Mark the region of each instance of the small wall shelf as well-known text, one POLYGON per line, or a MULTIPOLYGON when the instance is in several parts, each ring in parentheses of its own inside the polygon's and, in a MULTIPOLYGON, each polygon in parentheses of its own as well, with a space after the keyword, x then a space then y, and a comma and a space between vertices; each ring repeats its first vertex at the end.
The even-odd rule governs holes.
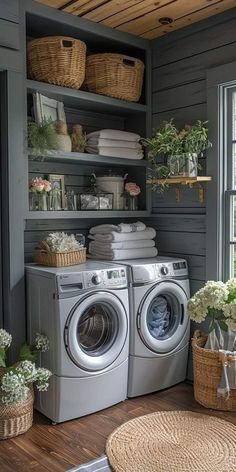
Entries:
POLYGON ((181 177, 174 177, 166 179, 155 179, 149 180, 148 179, 147 184, 152 184, 167 185, 167 186, 171 185, 175 185, 176 202, 179 203, 180 201, 180 185, 184 186, 188 186, 191 188, 195 185, 197 185, 198 195, 198 199, 200 203, 204 203, 204 189, 202 185, 202 183, 204 183, 212 181, 212 177, 210 176, 185 177, 180 176, 181 177))

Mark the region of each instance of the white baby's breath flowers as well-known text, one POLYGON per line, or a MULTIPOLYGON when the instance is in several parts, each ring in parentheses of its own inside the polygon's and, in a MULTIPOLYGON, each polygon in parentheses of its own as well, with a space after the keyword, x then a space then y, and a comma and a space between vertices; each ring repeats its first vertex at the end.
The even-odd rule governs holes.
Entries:
POLYGON ((36 386, 39 391, 45 391, 47 390, 49 385, 48 381, 52 374, 48 369, 44 368, 38 368, 37 371, 37 377, 36 386))
POLYGON ((34 363, 30 361, 26 360, 24 361, 22 361, 20 365, 16 370, 24 377, 26 383, 33 383, 37 378, 37 369, 34 363))
POLYGON ((45 335, 38 333, 36 333, 35 342, 35 347, 36 349, 41 351, 44 352, 48 351, 50 346, 49 345, 49 339, 45 335))
POLYGON ((4 349, 8 348, 11 344, 12 340, 12 336, 5 330, 4 329, 0 329, 0 348, 4 349))
POLYGON ((201 299, 200 299, 196 297, 192 297, 188 302, 187 306, 187 310, 188 314, 192 320, 198 323, 200 323, 204 321, 207 315, 207 307, 202 303, 201 299))
POLYGON ((3 404, 9 405, 17 402, 25 401, 27 398, 29 392, 29 388, 25 384, 25 379, 23 375, 19 372, 16 373, 12 371, 8 372, 2 377, 0 391, 1 389, 1 395, 0 397, 3 404))

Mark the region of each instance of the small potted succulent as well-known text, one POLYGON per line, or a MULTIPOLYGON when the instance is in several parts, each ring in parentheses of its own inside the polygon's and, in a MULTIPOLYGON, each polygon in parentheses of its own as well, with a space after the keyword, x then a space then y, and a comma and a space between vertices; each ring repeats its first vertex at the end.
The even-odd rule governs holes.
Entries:
POLYGON ((204 122, 199 120, 193 125, 186 124, 183 129, 179 131, 174 124, 173 119, 169 121, 163 121, 153 137, 144 140, 144 144, 149 148, 148 157, 151 164, 151 169, 150 171, 152 179, 162 179, 166 180, 169 178, 178 176, 189 177, 196 177, 199 168, 198 157, 207 149, 211 146, 208 136, 207 120, 204 122))
POLYGON ((28 430, 32 425, 33 419, 33 404, 34 400, 33 383, 39 391, 47 391, 49 384, 49 379, 52 374, 48 369, 36 367, 35 363, 38 353, 47 351, 49 348, 49 342, 47 337, 37 332, 34 344, 30 345, 25 342, 21 347, 18 360, 13 366, 6 366, 6 353, 12 342, 12 337, 5 329, 0 329, 0 439, 5 439, 22 434, 28 430))

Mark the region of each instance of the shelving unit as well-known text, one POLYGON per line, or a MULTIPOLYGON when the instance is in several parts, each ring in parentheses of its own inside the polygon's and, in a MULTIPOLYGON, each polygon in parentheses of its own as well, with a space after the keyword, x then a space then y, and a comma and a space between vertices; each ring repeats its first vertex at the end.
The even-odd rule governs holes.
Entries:
POLYGON ((180 201, 180 186, 189 186, 189 188, 192 188, 193 186, 197 186, 198 194, 198 199, 200 203, 204 203, 204 189, 202 185, 202 183, 204 183, 212 181, 212 177, 210 176, 182 177, 181 175, 180 177, 176 176, 171 178, 165 179, 153 179, 147 180, 147 184, 151 184, 164 185, 168 186, 171 185, 175 185, 176 201, 178 204, 180 201))

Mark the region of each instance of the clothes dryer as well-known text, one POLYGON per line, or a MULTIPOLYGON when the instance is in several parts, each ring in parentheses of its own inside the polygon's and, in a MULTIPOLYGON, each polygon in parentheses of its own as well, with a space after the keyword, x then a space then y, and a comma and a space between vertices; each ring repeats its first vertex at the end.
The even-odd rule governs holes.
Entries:
POLYGON ((51 349, 40 356, 40 364, 53 372, 48 392, 39 393, 36 400, 36 408, 48 417, 54 422, 60 422, 92 413, 122 401, 127 397, 128 359, 129 329, 129 304, 126 267, 110 263, 94 262, 88 262, 82 265, 64 268, 56 268, 33 265, 26 266, 27 290, 28 341, 33 342, 36 333, 40 332, 48 336, 51 349))
POLYGON ((187 302, 190 295, 187 262, 182 259, 177 259, 157 257, 152 259, 121 261, 128 265, 128 269, 130 285, 129 293, 130 303, 130 345, 128 391, 128 396, 133 397, 164 389, 185 380, 189 347, 190 322, 186 312, 187 302))

